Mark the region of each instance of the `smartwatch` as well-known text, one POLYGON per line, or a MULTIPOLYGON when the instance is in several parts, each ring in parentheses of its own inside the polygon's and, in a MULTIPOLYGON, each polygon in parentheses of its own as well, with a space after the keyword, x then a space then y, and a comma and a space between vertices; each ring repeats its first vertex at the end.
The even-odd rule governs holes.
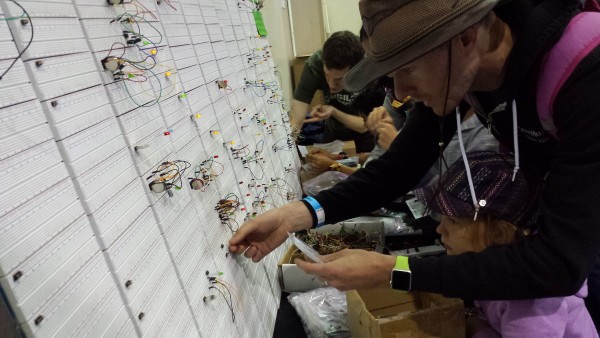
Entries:
POLYGON ((408 257, 404 256, 396 256, 396 264, 391 274, 390 285, 392 289, 397 290, 406 291, 410 291, 411 289, 412 275, 408 263, 408 257))

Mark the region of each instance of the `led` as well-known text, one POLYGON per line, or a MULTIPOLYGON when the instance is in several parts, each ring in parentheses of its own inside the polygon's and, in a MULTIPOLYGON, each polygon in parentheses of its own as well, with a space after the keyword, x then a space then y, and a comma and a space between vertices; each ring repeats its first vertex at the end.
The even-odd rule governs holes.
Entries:
POLYGON ((210 134, 217 135, 219 134, 219 131, 217 130, 211 130, 210 132, 212 133, 210 134))
POLYGON ((157 53, 156 49, 152 49, 150 52, 152 55, 156 55, 157 53))
POLYGON ((166 71, 165 74, 166 77, 170 77, 171 76, 171 72, 170 71, 166 71))
POLYGON ((195 115, 196 118, 201 118, 202 116, 202 115, 198 113, 198 114, 195 115))

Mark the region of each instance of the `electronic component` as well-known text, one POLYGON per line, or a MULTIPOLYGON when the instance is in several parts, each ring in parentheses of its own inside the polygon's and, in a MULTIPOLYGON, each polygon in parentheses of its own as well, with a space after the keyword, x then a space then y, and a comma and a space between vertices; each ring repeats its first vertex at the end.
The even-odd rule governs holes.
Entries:
POLYGON ((110 56, 101 60, 102 65, 104 69, 113 73, 123 69, 124 67, 124 62, 121 58, 110 56))

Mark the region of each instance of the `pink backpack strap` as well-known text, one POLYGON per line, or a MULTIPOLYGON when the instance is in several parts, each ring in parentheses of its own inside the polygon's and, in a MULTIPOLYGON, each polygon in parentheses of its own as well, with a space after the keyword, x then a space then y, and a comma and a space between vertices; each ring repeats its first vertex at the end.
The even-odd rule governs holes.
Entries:
POLYGON ((548 53, 542 65, 540 76, 538 80, 538 88, 536 96, 538 115, 544 129, 554 137, 558 138, 556 129, 553 118, 553 107, 554 101, 560 89, 584 57, 600 44, 600 13, 596 12, 582 12, 575 16, 569 23, 560 39, 548 53))

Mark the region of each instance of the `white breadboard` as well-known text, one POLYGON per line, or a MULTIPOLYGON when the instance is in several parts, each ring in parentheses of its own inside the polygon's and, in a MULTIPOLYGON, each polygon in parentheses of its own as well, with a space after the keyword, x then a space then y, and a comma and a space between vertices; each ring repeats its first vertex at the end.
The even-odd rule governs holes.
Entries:
POLYGON ((283 96, 280 90, 246 86, 246 81, 277 81, 272 60, 249 62, 249 53, 262 54, 270 42, 258 37, 251 9, 235 0, 126 1, 125 5, 109 6, 105 0, 18 0, 27 13, 10 1, 0 1, 0 74, 6 70, 21 51, 22 55, 0 82, 0 182, 4 188, 0 194, 0 293, 5 296, 22 332, 29 337, 70 337, 93 336, 134 337, 268 337, 273 330, 281 291, 276 276, 278 257, 269 257, 258 264, 228 254, 228 239, 244 221, 298 197, 299 181, 288 169, 298 170, 298 158, 293 150, 273 150, 274 145, 284 146, 289 133, 287 113, 280 104, 269 103, 269 96, 283 96), (190 167, 180 175, 155 171, 163 162, 187 161, 190 167), (235 204, 226 221, 220 219, 216 208, 224 198, 235 204), (105 70, 102 61, 111 56, 125 67, 115 73, 105 70), (151 192, 149 182, 172 183, 166 192, 151 192), (203 179, 203 189, 193 190, 189 179, 203 179))

